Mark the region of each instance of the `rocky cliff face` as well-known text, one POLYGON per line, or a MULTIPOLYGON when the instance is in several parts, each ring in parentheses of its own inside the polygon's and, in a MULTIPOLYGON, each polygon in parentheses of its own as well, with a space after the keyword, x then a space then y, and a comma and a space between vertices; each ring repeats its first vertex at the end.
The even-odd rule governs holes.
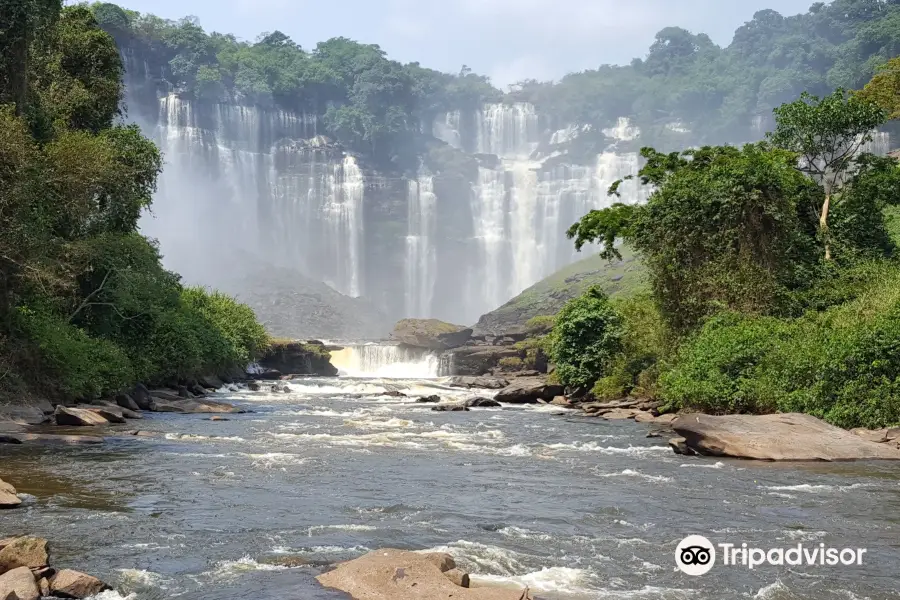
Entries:
MULTIPOLYGON (((386 169, 383 157, 352 155, 319 134, 321 116, 229 104, 206 104, 185 99, 159 88, 149 68, 133 56, 127 56, 129 118, 140 123, 162 148, 167 160, 152 212, 142 222, 142 230, 159 240, 166 263, 190 282, 221 287, 224 280, 233 280, 235 266, 224 256, 223 247, 254 257, 254 269, 289 269, 372 308, 363 313, 384 314, 387 320, 367 323, 365 331, 388 330, 388 323, 402 317, 433 318, 468 324, 578 257, 564 231, 587 211, 610 204, 606 191, 612 181, 638 171, 638 155, 616 149, 637 134, 623 121, 601 135, 605 145, 601 152, 572 152, 581 132, 557 127, 528 104, 496 104, 438 115, 423 127, 418 165, 386 169)), ((306 308, 302 302, 289 318, 296 319, 289 335, 334 336, 341 334, 317 327, 304 330, 308 315, 333 307, 306 308)), ((251 289, 239 293, 264 312, 262 299, 277 291, 257 278, 251 289)), ((645 198, 637 186, 623 186, 623 202, 638 202, 645 198)), ((309 298, 308 287, 297 280, 295 295, 309 298)), ((292 280, 280 279, 278 293, 292 280)))

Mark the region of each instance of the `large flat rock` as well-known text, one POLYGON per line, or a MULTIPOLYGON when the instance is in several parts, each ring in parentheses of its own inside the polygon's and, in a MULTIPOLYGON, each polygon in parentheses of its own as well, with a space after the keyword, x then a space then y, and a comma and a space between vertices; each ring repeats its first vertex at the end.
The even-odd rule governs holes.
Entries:
POLYGON ((548 383, 544 377, 522 377, 512 381, 509 386, 500 390, 495 397, 498 402, 521 404, 536 403, 541 400, 549 402, 564 393, 564 386, 548 383))
POLYGON ((673 422, 672 428, 686 440, 687 446, 699 454, 771 461, 842 461, 865 460, 900 460, 900 451, 886 444, 875 443, 809 415, 794 413, 787 414, 714 416, 702 414, 682 415, 673 422))
POLYGON ((316 577, 323 586, 340 590, 349 594, 356 600, 446 600, 450 597, 454 600, 530 600, 531 596, 521 590, 488 587, 462 588, 443 573, 451 570, 452 564, 443 564, 432 555, 393 549, 382 549, 373 551, 358 558, 341 564, 334 570, 316 577))

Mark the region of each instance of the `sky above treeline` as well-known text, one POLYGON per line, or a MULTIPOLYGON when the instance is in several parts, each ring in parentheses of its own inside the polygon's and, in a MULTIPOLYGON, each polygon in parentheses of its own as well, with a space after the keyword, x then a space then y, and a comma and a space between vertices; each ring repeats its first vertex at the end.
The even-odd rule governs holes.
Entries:
POLYGON ((118 0, 125 7, 171 19, 194 15, 206 30, 233 34, 251 42, 262 32, 281 30, 306 49, 325 39, 342 35, 365 43, 377 43, 394 59, 403 62, 419 61, 423 66, 456 73, 464 63, 478 73, 489 75, 499 87, 528 78, 545 80, 604 64, 625 64, 646 54, 656 32, 667 26, 681 26, 696 33, 705 32, 719 45, 728 45, 735 29, 750 19, 757 10, 772 8, 787 16, 805 12, 814 0, 330 0, 118 0))

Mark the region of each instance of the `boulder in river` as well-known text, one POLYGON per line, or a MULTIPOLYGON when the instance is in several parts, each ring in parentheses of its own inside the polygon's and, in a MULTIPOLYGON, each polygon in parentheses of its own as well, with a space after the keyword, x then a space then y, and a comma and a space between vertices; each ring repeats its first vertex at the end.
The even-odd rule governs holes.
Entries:
POLYGON ((509 385, 509 381, 505 379, 492 377, 480 376, 455 376, 450 379, 448 383, 450 387, 464 388, 469 389, 475 388, 488 389, 501 389, 509 385))
POLYGON ((213 414, 217 413, 228 414, 237 414, 247 412, 244 410, 229 404, 197 399, 187 399, 167 400, 154 398, 152 406, 152 410, 156 412, 168 412, 188 414, 213 414))
POLYGON ((57 425, 78 426, 91 426, 104 425, 110 422, 102 416, 89 410, 66 407, 58 405, 54 417, 57 425))
POLYGON ((703 414, 682 415, 673 422, 673 429, 684 438, 687 446, 699 454, 760 460, 783 461, 840 461, 863 460, 900 460, 900 450, 885 444, 875 443, 809 415, 796 413, 785 414, 712 416, 703 414))
POLYGON ((451 363, 453 367, 453 374, 459 376, 482 376, 486 375, 499 366, 500 361, 505 358, 521 358, 522 352, 512 347, 490 346, 465 346, 451 351, 451 363))
POLYGON ((10 484, 0 479, 0 509, 16 508, 23 502, 17 495, 15 488, 10 484))
POLYGON ((203 376, 198 379, 198 383, 205 388, 212 389, 220 389, 225 385, 223 381, 214 375, 206 375, 208 376, 203 376))
POLYGON ((421 403, 439 403, 441 400, 440 396, 434 395, 430 396, 417 398, 416 402, 421 403))
POLYGON ((496 587, 463 588, 449 579, 437 564, 425 554, 393 549, 382 549, 370 552, 356 559, 339 564, 336 569, 318 576, 317 580, 324 586, 345 592, 354 598, 369 600, 445 600, 449 598, 456 600, 533 600, 527 591, 496 587))
POLYGON ((465 588, 470 588, 470 577, 468 573, 458 568, 455 568, 444 572, 444 576, 448 578, 452 582, 458 586, 465 588))
POLYGON ((82 599, 97 595, 104 591, 112 589, 109 585, 97 578, 80 572, 68 569, 64 569, 55 574, 50 580, 51 595, 67 598, 82 599))
POLYGON ((563 385, 550 384, 544 379, 540 377, 525 377, 516 380, 508 386, 497 393, 495 400, 504 403, 527 404, 533 404, 541 400, 551 401, 556 397, 562 395, 564 391, 563 385))
POLYGON ((495 400, 489 398, 479 397, 466 400, 463 404, 464 406, 472 408, 494 408, 501 407, 501 404, 495 400))
POLYGON ((0 576, 0 599, 5 600, 39 600, 42 594, 30 569, 26 567, 20 567, 8 571, 0 576))
POLYGON ((21 567, 26 567, 30 569, 40 569, 48 566, 50 561, 50 553, 47 539, 29 536, 22 536, 16 538, 6 545, 0 552, 0 574, 21 567))
POLYGON ((464 346, 471 337, 472 329, 448 323, 435 319, 403 319, 396 324, 390 338, 405 345, 433 350, 447 350, 464 346))
POLYGON ((443 412, 462 412, 471 410, 464 404, 440 404, 431 408, 432 411, 443 412))

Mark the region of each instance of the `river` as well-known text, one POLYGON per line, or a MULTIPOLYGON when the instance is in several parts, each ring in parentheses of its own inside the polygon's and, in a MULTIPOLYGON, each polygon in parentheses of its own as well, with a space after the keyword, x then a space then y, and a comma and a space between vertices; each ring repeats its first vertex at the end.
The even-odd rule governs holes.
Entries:
MULTIPOLYGON (((900 598, 900 467, 886 464, 801 465, 767 464, 675 456, 661 439, 646 439, 647 426, 580 417, 547 406, 477 409, 462 413, 432 413, 429 405, 383 395, 386 390, 402 390, 413 396, 437 393, 447 398, 466 393, 443 388, 440 380, 335 378, 292 380, 290 393, 221 392, 216 396, 254 411, 217 422, 200 415, 154 414, 116 430, 105 445, 93 447, 0 447, 3 477, 29 496, 23 509, 0 512, 0 535, 26 532, 50 538, 56 565, 73 567, 105 578, 131 600, 193 599, 321 599, 346 597, 320 588, 313 580, 322 564, 352 558, 377 547, 446 550, 480 582, 527 584, 542 599, 574 600, 603 598, 657 600, 754 598, 770 600, 838 600, 900 598), (707 575, 693 578, 674 570, 674 547, 687 534, 701 534, 712 540, 767 548, 798 545, 867 548, 864 565, 848 567, 717 567, 707 575), (286 568, 267 564, 274 556, 301 555, 314 565, 286 568), (123 434, 136 427, 159 435, 140 438, 123 434)), ((103 600, 121 597, 110 591, 103 600)))

